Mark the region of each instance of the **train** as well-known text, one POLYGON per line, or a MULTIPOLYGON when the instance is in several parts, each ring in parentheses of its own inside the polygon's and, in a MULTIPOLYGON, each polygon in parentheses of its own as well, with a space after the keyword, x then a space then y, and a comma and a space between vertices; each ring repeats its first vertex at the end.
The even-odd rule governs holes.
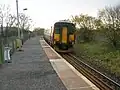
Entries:
POLYGON ((75 33, 76 31, 75 24, 70 22, 71 21, 61 20, 59 21, 54 23, 53 28, 52 26, 50 30, 44 30, 44 36, 43 36, 46 41, 58 52, 61 53, 66 53, 73 52, 73 46, 75 43, 75 33))

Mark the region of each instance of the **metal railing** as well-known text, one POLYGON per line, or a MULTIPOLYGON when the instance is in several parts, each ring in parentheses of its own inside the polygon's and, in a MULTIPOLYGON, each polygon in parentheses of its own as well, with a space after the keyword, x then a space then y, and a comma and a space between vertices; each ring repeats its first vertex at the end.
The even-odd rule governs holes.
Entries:
MULTIPOLYGON (((10 47, 11 48, 10 52, 10 56, 17 50, 18 46, 17 47, 18 43, 17 40, 18 38, 16 34, 16 36, 14 35, 9 35, 8 29, 7 27, 5 31, 4 31, 2 26, 1 25, 1 29, 0 33, 1 31, 0 36, 0 64, 3 64, 4 62, 4 48, 6 47, 10 47)), ((24 38, 20 41, 22 41, 22 45, 27 39, 28 41, 29 35, 28 33, 24 33, 24 38)))

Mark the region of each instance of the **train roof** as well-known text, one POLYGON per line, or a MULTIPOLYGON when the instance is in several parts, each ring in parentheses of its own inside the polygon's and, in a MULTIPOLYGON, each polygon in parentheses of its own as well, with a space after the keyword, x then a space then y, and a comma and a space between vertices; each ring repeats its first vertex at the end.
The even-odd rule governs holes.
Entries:
POLYGON ((71 21, 65 20, 61 20, 55 23, 56 24, 65 23, 74 24, 70 22, 71 21))

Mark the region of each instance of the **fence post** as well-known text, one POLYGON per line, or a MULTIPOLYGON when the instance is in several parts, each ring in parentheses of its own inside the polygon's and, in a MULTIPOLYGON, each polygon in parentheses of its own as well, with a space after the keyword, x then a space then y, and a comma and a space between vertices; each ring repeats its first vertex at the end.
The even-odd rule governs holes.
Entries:
POLYGON ((0 42, 0 64, 3 64, 4 62, 4 51, 3 38, 4 37, 3 30, 3 26, 1 24, 1 29, 0 42))
MULTIPOLYGON (((0 43, 0 64, 3 64, 4 63, 4 48, 3 48, 3 43, 2 42, 0 43)), ((2 40, 1 40, 2 41, 2 40)))

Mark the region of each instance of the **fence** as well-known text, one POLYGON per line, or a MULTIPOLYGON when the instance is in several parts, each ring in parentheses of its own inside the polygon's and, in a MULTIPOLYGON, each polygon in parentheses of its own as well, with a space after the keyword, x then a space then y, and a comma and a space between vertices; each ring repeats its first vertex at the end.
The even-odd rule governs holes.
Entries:
MULTIPOLYGON (((29 34, 27 33, 23 33, 23 39, 22 40, 18 39, 17 35, 15 36, 8 36, 8 34, 7 32, 4 36, 3 31, 1 31, 0 38, 0 64, 3 64, 5 60, 4 61, 5 58, 4 57, 5 47, 7 47, 11 48, 10 52, 10 56, 16 51, 18 47, 21 47, 20 42, 24 42, 22 44, 29 38, 29 34)), ((1 27, 1 29, 2 29, 2 28, 1 27)))

